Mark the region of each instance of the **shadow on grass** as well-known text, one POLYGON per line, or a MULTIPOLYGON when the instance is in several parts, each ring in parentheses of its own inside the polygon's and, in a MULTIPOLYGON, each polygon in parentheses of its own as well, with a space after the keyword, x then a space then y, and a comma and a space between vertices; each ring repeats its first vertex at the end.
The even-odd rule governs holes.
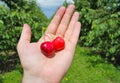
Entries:
POLYGON ((86 62, 90 65, 88 66, 95 67, 97 65, 106 63, 109 64, 109 62, 104 59, 106 58, 101 57, 101 55, 93 52, 90 48, 83 48, 86 49, 80 52, 80 53, 84 55, 84 56, 88 56, 86 58, 86 62))
POLYGON ((0 83, 3 83, 3 79, 1 75, 0 78, 0 83))

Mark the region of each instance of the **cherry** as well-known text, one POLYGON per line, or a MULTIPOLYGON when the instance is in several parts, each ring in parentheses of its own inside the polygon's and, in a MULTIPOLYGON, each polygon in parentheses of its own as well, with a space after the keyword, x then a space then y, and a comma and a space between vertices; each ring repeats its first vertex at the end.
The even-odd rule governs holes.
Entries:
POLYGON ((59 51, 65 48, 65 43, 64 39, 58 36, 58 37, 55 38, 52 42, 54 46, 55 50, 55 51, 59 51))
POLYGON ((55 53, 55 49, 53 43, 49 41, 44 42, 42 43, 40 49, 41 47, 41 51, 43 52, 44 55, 45 53, 45 56, 50 57, 54 55, 55 53))
POLYGON ((53 57, 55 53, 55 51, 59 51, 65 48, 65 43, 64 39, 58 36, 58 37, 55 38, 52 42, 48 41, 42 43, 40 47, 43 54, 48 57, 53 57))

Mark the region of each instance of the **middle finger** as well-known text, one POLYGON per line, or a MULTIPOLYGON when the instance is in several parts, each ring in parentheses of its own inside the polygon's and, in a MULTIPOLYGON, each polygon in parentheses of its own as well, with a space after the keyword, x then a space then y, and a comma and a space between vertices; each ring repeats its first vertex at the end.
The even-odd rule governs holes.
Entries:
POLYGON ((75 7, 74 5, 69 5, 62 19, 58 28, 56 32, 56 35, 59 35, 64 36, 64 34, 68 26, 72 15, 75 7))

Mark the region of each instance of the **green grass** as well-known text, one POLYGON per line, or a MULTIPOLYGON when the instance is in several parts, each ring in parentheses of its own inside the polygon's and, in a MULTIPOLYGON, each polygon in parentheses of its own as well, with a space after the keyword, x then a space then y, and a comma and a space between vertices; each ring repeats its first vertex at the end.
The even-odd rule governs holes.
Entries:
POLYGON ((88 49, 82 48, 78 46, 77 46, 75 55, 72 65, 67 74, 62 81, 62 83, 120 83, 120 71, 115 68, 112 64, 109 64, 100 58, 100 56, 94 54, 93 56, 93 54, 91 55, 90 51, 88 49))
MULTIPOLYGON (((85 48, 84 48, 77 46, 75 56, 73 60, 73 62, 68 72, 64 78, 61 83, 120 83, 120 71, 115 68, 112 64, 109 64, 103 60, 97 55, 93 54, 90 53, 89 49, 85 48)), ((22 78, 22 76, 20 72, 15 70, 16 71, 14 71, 7 73, 3 74, 5 75, 0 76, 0 83, 20 83, 22 78)))
POLYGON ((16 70, 14 70, 14 71, 6 73, 0 76, 0 83, 21 83, 22 76, 20 72, 16 70))

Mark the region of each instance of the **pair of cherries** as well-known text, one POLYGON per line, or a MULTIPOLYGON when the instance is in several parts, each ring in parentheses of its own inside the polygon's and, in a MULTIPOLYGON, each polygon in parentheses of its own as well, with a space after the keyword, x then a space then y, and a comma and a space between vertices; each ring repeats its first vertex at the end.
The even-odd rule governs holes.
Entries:
POLYGON ((40 47, 43 54, 48 57, 51 57, 55 55, 55 52, 59 51, 65 48, 65 43, 64 39, 58 36, 58 37, 55 38, 52 42, 50 41, 46 41, 42 43, 40 47))

